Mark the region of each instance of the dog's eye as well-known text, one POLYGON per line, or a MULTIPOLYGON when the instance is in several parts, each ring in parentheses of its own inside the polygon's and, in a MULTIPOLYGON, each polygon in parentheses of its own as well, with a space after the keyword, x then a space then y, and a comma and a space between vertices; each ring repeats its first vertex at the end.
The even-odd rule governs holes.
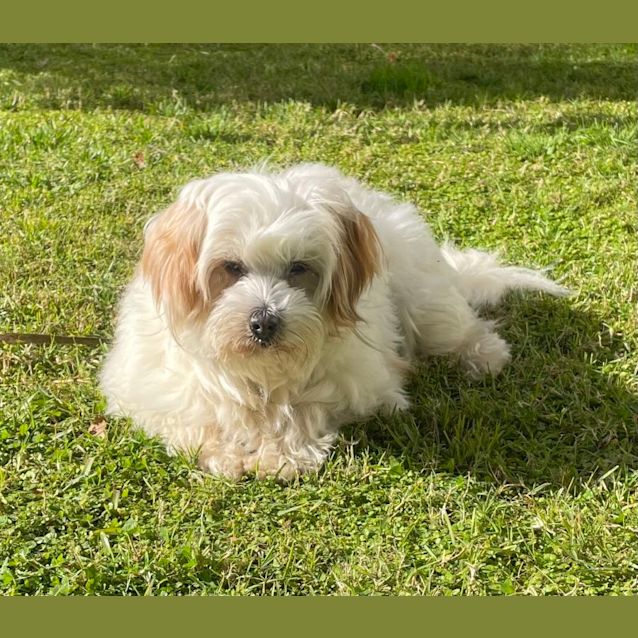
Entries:
POLYGON ((232 275, 236 277, 242 277, 245 273, 245 268, 241 263, 232 261, 225 261, 224 264, 224 268, 228 274, 232 275))
POLYGON ((309 269, 308 265, 302 262, 293 262, 289 268, 289 275, 300 275, 307 272, 309 269))

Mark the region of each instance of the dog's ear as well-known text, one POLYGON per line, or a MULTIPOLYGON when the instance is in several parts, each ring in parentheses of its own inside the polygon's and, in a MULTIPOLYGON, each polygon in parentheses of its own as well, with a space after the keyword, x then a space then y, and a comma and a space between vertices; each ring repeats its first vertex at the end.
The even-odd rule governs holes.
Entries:
POLYGON ((381 249, 378 237, 369 218, 355 208, 349 208, 347 212, 338 214, 339 222, 342 228, 336 268, 332 279, 330 296, 328 302, 328 311, 336 327, 352 327, 360 318, 356 311, 356 306, 361 294, 370 284, 374 276, 378 273, 381 259, 381 249))
POLYGON ((197 283, 197 262, 203 238, 206 231, 207 221, 205 212, 195 206, 178 200, 168 208, 150 220, 145 229, 145 242, 141 265, 142 275, 149 282, 156 305, 164 312, 171 328, 175 329, 187 319, 198 316, 205 306, 205 297, 197 283))

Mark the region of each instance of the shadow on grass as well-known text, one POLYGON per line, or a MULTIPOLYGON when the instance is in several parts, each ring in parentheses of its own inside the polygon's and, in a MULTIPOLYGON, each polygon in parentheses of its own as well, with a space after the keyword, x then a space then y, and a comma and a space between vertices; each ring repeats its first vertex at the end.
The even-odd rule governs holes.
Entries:
POLYGON ((459 369, 439 360, 424 366, 413 380, 409 391, 415 403, 410 413, 346 428, 343 438, 355 441, 354 454, 378 458, 392 456, 411 469, 435 470, 457 474, 471 474, 477 478, 500 484, 549 485, 556 487, 578 486, 617 467, 621 470, 638 469, 638 397, 627 379, 602 372, 606 364, 628 355, 622 335, 612 335, 597 317, 573 309, 568 301, 532 298, 509 303, 497 313, 504 320, 500 332, 512 345, 515 360, 499 377, 476 383, 469 381, 459 369))
POLYGON ((628 45, 385 45, 381 48, 370 44, 338 45, 242 45, 178 44, 148 45, 118 44, 24 45, 0 45, 0 69, 11 71, 0 98, 0 109, 21 109, 25 100, 42 108, 63 108, 82 109, 107 108, 173 114, 184 108, 204 111, 233 101, 263 103, 297 100, 334 109, 341 102, 369 109, 408 105, 419 99, 429 106, 448 102, 471 105, 507 99, 532 99, 541 96, 561 100, 578 98, 635 100, 635 49, 628 45))

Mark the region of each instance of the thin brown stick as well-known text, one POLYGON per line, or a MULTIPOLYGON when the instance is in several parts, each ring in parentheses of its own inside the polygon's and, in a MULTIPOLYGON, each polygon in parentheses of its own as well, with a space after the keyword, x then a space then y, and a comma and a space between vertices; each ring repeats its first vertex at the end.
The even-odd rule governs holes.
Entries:
POLYGON ((43 344, 56 344, 61 345, 65 344, 78 345, 83 345, 93 347, 97 347, 107 341, 104 338, 95 336, 77 336, 57 335, 33 333, 5 333, 0 335, 0 343, 20 343, 43 344))

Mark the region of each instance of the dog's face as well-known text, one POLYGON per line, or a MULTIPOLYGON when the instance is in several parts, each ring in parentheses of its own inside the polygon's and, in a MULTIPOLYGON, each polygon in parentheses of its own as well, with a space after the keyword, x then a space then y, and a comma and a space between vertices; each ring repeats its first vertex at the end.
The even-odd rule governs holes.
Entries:
POLYGON ((356 210, 336 181, 297 180, 264 174, 221 174, 207 180, 192 182, 183 189, 176 203, 148 223, 141 271, 151 287, 157 304, 175 334, 185 331, 196 332, 199 344, 225 365, 257 380, 299 374, 320 351, 326 336, 335 330, 352 327, 357 320, 356 306, 360 295, 378 270, 380 253, 377 237, 368 218, 356 210))

